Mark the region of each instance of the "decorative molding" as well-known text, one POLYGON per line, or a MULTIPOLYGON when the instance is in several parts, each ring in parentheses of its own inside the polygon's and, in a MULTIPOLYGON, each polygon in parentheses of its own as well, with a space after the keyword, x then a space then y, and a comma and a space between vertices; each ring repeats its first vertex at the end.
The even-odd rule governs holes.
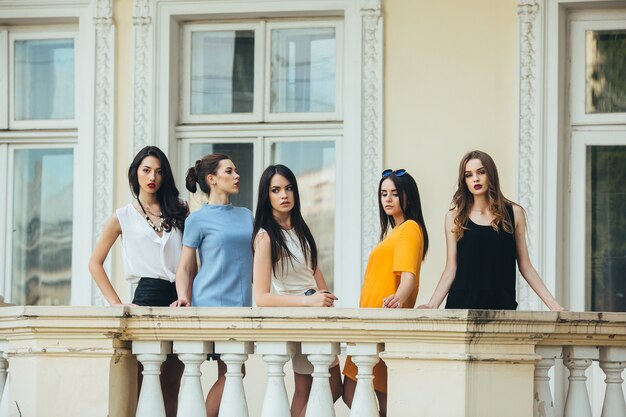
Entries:
MULTIPOLYGON (((519 153, 518 190, 519 203, 525 208, 527 217, 527 239, 530 259, 536 261, 541 243, 540 236, 541 225, 540 212, 540 189, 542 142, 541 127, 542 123, 541 98, 541 74, 542 51, 539 41, 542 22, 541 13, 543 6, 538 0, 518 0, 519 53, 519 153)), ((520 310, 542 310, 542 303, 525 281, 518 273, 518 302, 520 310)))
POLYGON ((364 0, 361 8, 362 24, 362 96, 361 155, 362 221, 361 225, 362 245, 362 264, 364 268, 370 252, 379 240, 379 228, 377 194, 379 175, 382 169, 383 129, 383 40, 381 4, 379 0, 364 0))
POLYGON ((150 127, 149 123, 151 119, 150 114, 152 107, 152 78, 153 74, 152 55, 153 47, 151 10, 152 0, 134 0, 133 29, 133 92, 132 105, 133 111, 132 134, 132 152, 133 156, 139 149, 153 142, 149 137, 150 127))
MULTIPOLYGON (((115 39, 115 28, 113 22, 112 0, 96 0, 95 5, 94 23, 95 29, 95 92, 94 119, 93 180, 94 184, 93 207, 93 235, 96 240, 100 235, 106 220, 112 211, 113 207, 113 175, 114 139, 115 119, 114 115, 115 85, 114 75, 115 71, 114 45, 115 39)), ((92 305, 106 305, 106 301, 93 282, 92 285, 92 305)), ((105 262, 105 268, 110 271, 111 265, 110 259, 105 262)))

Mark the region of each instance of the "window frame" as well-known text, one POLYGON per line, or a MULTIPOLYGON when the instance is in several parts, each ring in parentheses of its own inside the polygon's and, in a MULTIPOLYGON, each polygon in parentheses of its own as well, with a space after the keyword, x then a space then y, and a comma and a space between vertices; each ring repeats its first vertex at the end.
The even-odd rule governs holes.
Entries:
POLYGON ((262 121, 263 88, 258 81, 263 79, 263 54, 259 52, 263 50, 264 32, 262 22, 251 22, 227 23, 223 22, 219 23, 196 23, 184 24, 182 28, 182 50, 183 55, 181 81, 181 123, 189 123, 193 124, 208 123, 258 122, 262 121), (253 91, 253 111, 249 113, 202 114, 191 114, 191 38, 193 32, 205 32, 236 31, 239 30, 252 30, 255 34, 255 68, 254 73, 255 81, 253 91))
MULTIPOLYGON (((6 189, 6 199, 2 221, 5 230, 12 230, 13 214, 14 186, 15 151, 20 150, 59 149, 72 149, 74 160, 76 157, 76 137, 69 136, 64 138, 60 137, 55 141, 50 142, 46 141, 31 142, 25 143, 23 142, 3 143, 0 147, 4 146, 4 155, 7 169, 6 174, 7 181, 3 184, 6 189)), ((4 259, 3 266, 4 276, 8 277, 12 277, 13 259, 12 233, 5 233, 3 241, 0 245, 4 250, 0 257, 4 259)), ((13 279, 6 279, 0 289, 4 289, 4 296, 6 300, 13 300, 12 294, 13 286, 13 279)), ((72 262, 70 266, 71 276, 71 283, 74 279, 73 273, 74 267, 74 253, 75 239, 77 234, 75 229, 76 223, 74 220, 75 214, 73 214, 72 233, 72 262)), ((75 168, 72 179, 74 188, 78 175, 75 168)), ((76 190, 74 189, 74 201, 76 200, 76 190)), ((72 296, 70 288, 70 301, 72 296)), ((71 205, 75 206, 73 201, 71 205)))
POLYGON ((268 21, 266 24, 266 31, 265 36, 266 40, 265 51, 265 72, 264 85, 265 89, 263 111, 264 121, 269 122, 299 122, 322 121, 342 121, 343 102, 342 98, 343 80, 342 76, 343 72, 343 22, 337 19, 331 20, 326 19, 322 20, 317 20, 313 19, 306 21, 268 21), (275 29, 328 28, 335 28, 336 53, 335 70, 336 77, 335 82, 335 111, 331 112, 271 112, 271 62, 272 58, 271 41, 271 31, 275 29))
POLYGON ((9 87, 9 82, 10 78, 9 73, 10 63, 8 49, 9 42, 8 37, 8 31, 6 26, 0 26, 0 103, 0 130, 4 130, 8 129, 9 121, 9 87))
MULTIPOLYGON (((7 149, 9 144, 48 143, 64 142, 63 137, 75 137, 74 190, 73 215, 71 305, 105 305, 104 301, 92 280, 85 279, 86 269, 85 261, 90 256, 94 240, 112 210, 113 190, 114 147, 115 59, 114 47, 115 35, 112 0, 55 0, 54 5, 48 0, 21 0, 17 2, 0 3, 0 25, 15 31, 34 27, 52 31, 54 27, 71 27, 75 34, 75 125, 63 130, 39 129, 0 131, 0 147, 7 149), (95 173, 102 177, 95 177, 95 173)), ((5 247, 0 254, 0 272, 6 269, 5 247)), ((0 278, 0 289, 4 289, 11 277, 3 274, 0 278)), ((8 124, 8 108, 5 113, 8 124)), ((6 215, 1 221, 6 223, 6 215)), ((8 90, 5 97, 8 103, 8 90)))
POLYGON ((8 31, 8 50, 9 54, 8 59, 9 73, 8 83, 9 97, 8 108, 9 112, 8 117, 8 129, 13 130, 38 129, 69 129, 77 127, 77 99, 78 71, 77 58, 79 54, 77 38, 78 32, 77 28, 73 31, 69 31, 67 27, 46 26, 46 31, 42 31, 41 27, 36 28, 25 26, 8 31), (15 120, 15 42, 19 40, 51 40, 53 39, 72 39, 74 43, 74 117, 70 119, 43 119, 15 120))
MULTIPOLYGON (((600 113, 586 113, 585 108, 586 92, 585 94, 586 71, 585 64, 586 54, 586 50, 582 48, 575 48, 571 49, 572 70, 569 75, 571 116, 571 125, 606 124, 622 123, 626 116, 626 112, 600 113), (574 80, 582 80, 577 82, 574 80)), ((626 13, 621 13, 613 12, 610 18, 599 20, 592 20, 588 17, 580 20, 574 15, 571 22, 571 40, 572 44, 584 44, 585 35, 587 31, 593 31, 610 30, 615 29, 615 26, 621 26, 620 30, 626 29, 626 13)))

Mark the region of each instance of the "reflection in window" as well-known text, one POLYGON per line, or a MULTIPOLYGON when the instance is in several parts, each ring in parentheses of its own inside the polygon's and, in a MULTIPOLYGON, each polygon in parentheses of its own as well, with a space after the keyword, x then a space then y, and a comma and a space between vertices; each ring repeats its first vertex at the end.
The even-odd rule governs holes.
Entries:
POLYGON ((15 90, 14 113, 15 120, 65 120, 74 118, 74 84, 75 80, 74 61, 74 39, 48 39, 46 40, 15 40, 15 79, 14 86, 15 90))
MULTIPOLYGON (((249 143, 226 143, 220 144, 216 143, 212 144, 208 143, 195 143, 190 145, 190 158, 189 165, 191 166, 205 155, 213 153, 222 153, 228 155, 234 163, 240 175, 240 190, 238 194, 230 197, 232 205, 246 207, 253 211, 253 188, 254 190, 253 177, 253 144, 249 143)), ((191 198, 190 205, 192 210, 196 209, 200 203, 205 201, 205 197, 202 192, 197 192, 195 196, 191 198)))
POLYGON ((313 28, 311 29, 283 29, 271 31, 271 112, 277 113, 288 112, 335 112, 336 66, 336 37, 334 28, 313 28))
POLYGON ((318 248, 318 260, 319 268, 323 273, 330 290, 333 291, 334 283, 334 234, 335 190, 335 147, 334 142, 277 142, 272 145, 272 163, 286 165, 293 171, 297 178, 300 194, 302 214, 314 237, 318 248))
POLYGON ((13 232, 12 245, 12 302, 17 304, 36 305, 67 305, 70 301, 73 213, 73 149, 29 149, 15 151, 14 155, 12 228, 13 232))
POLYGON ((253 111, 254 67, 254 31, 215 31, 211 32, 192 32, 191 41, 191 114, 214 114, 249 113, 253 111))
POLYGON ((586 252, 587 280, 591 280, 591 311, 602 311, 626 312, 626 282, 624 275, 626 268, 626 199, 626 146, 592 146, 587 148, 587 171, 586 197, 587 213, 586 220, 587 248, 586 252))
POLYGON ((612 31, 586 31, 586 113, 605 113, 626 112, 626 30, 616 30, 612 31))

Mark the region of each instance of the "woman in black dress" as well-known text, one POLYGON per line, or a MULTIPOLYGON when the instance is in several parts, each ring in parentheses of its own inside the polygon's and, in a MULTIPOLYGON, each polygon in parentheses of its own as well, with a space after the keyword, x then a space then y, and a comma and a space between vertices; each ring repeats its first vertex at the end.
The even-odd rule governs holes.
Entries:
POLYGON ((438 308, 447 295, 446 308, 463 309, 494 309, 513 310, 517 309, 516 294, 516 262, 523 277, 550 310, 559 311, 564 310, 546 287, 531 263, 525 238, 526 220, 523 208, 504 197, 500 189, 498 173, 493 159, 486 153, 473 150, 464 156, 459 167, 458 188, 453 197, 451 210, 446 214, 445 223, 447 256, 445 268, 438 284, 428 304, 422 305, 417 308, 438 308))

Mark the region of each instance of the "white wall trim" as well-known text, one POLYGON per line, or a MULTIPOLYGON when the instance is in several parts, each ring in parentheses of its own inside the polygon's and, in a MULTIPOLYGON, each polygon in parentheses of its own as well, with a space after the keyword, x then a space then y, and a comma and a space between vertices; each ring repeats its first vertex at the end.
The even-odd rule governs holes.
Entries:
MULTIPOLYGON (((94 215, 93 230, 94 242, 100 235, 107 219, 113 209, 114 147, 115 115, 114 117, 115 99, 115 29, 113 18, 112 0, 96 0, 94 20, 96 36, 95 108, 94 149, 94 215)), ((92 305, 107 305, 101 293, 92 281, 92 305)), ((111 261, 109 257, 105 262, 105 269, 110 272, 111 268, 111 261)))
POLYGON ((377 191, 382 169, 383 143, 382 139, 383 131, 383 25, 380 1, 369 1, 363 3, 361 10, 363 22, 363 43, 362 50, 363 55, 362 108, 363 114, 362 118, 361 187, 362 220, 361 224, 362 250, 361 260, 364 270, 370 253, 379 240, 379 229, 378 200, 377 191))
POLYGON ((153 4, 156 0, 134 0, 133 27, 133 77, 132 100, 132 143, 131 156, 148 144, 153 144, 151 132, 151 127, 155 121, 151 111, 154 107, 153 80, 153 72, 154 64, 152 59, 155 47, 153 36, 152 12, 155 8, 153 4))
MULTIPOLYGON (((542 146, 542 97, 543 43, 542 43, 544 8, 543 0, 519 0, 518 5, 519 67, 518 71, 519 83, 518 126, 519 153, 518 176, 518 202, 525 208, 527 217, 527 240, 530 257, 541 276, 545 279, 542 268, 543 263, 542 246, 543 241, 541 207, 541 179, 543 175, 541 161, 543 155, 542 146)), ((543 305, 539 299, 518 272, 517 289, 519 310, 541 310, 543 305)), ((549 287, 554 287, 548 282, 549 287)))

